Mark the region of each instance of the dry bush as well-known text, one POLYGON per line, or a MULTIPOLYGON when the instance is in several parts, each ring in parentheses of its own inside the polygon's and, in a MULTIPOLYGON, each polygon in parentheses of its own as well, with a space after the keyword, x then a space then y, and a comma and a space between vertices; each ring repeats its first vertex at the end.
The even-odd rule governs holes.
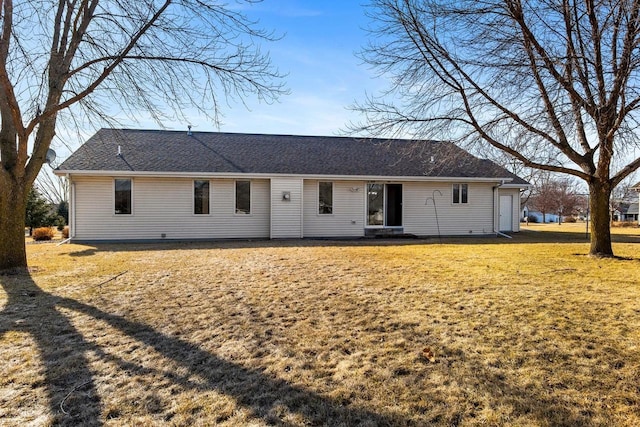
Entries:
POLYGON ((62 238, 65 239, 69 238, 69 228, 70 227, 66 226, 62 229, 62 238))
POLYGON ((627 228, 635 228, 639 227, 639 226, 638 222, 634 221, 615 221, 613 222, 612 223, 612 227, 627 228))
POLYGON ((33 234, 32 236, 35 241, 39 241, 52 240, 54 236, 54 229, 50 227, 41 227, 33 230, 33 234))

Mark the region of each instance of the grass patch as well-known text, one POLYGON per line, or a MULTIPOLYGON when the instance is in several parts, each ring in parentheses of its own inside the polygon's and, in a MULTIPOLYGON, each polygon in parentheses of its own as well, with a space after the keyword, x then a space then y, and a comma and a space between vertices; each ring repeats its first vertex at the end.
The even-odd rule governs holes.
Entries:
POLYGON ((4 291, 0 291, 0 349, 4 363, 0 367, 0 419, 9 424, 218 425, 636 425, 640 424, 640 230, 616 229, 614 251, 624 259, 591 259, 580 224, 532 224, 513 239, 448 239, 429 241, 351 241, 239 242, 148 245, 28 245, 32 274, 0 276, 4 291))

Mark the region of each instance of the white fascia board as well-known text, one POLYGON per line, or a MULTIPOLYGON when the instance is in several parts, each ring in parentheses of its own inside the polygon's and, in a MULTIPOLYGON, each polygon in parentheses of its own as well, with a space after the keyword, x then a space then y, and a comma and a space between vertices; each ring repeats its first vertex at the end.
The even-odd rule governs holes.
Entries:
MULTIPOLYGON (((53 172, 57 175, 94 176, 115 176, 138 177, 175 178, 220 178, 239 179, 237 178, 252 179, 289 178, 322 180, 343 181, 381 181, 390 182, 399 181, 406 182, 410 181, 423 182, 475 182, 498 183, 502 182, 506 183, 512 181, 512 178, 466 177, 444 177, 422 176, 385 176, 353 175, 311 175, 289 174, 245 173, 235 173, 227 172, 223 173, 169 172, 129 171, 105 171, 67 170, 57 170, 53 172)), ((516 188, 520 188, 521 186, 513 184, 516 188)))
POLYGON ((521 189, 528 189, 533 187, 533 185, 529 184, 520 184, 510 183, 506 183, 499 188, 521 189))

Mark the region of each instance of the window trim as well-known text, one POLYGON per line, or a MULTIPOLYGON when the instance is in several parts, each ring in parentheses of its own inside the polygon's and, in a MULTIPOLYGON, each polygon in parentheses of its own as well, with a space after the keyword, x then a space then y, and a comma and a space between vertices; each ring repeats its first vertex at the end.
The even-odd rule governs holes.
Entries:
POLYGON ((469 205, 469 183, 453 183, 451 189, 452 187, 452 192, 451 205, 469 205), (458 193, 458 198, 455 197, 457 191, 458 193))
POLYGON ((365 183, 365 218, 364 223, 366 228, 385 228, 385 218, 386 188, 386 183, 377 181, 370 181, 365 183), (370 186, 380 184, 382 193, 382 212, 381 210, 382 218, 382 224, 370 224, 369 221, 370 214, 369 211, 369 207, 370 199, 369 201, 370 186))
POLYGON ((134 215, 134 182, 133 178, 129 177, 114 177, 112 183, 112 215, 115 217, 126 217, 134 215), (120 213, 116 212, 116 181, 123 181, 128 180, 130 183, 130 197, 129 195, 130 212, 126 213, 120 213))
POLYGON ((331 216, 335 214, 334 207, 335 209, 334 202, 334 192, 335 186, 333 181, 318 181, 317 186, 317 207, 316 214, 319 216, 331 216), (322 183, 331 184, 331 212, 329 213, 321 212, 320 205, 320 186, 322 183))
POLYGON ((192 215, 197 217, 204 216, 210 216, 212 213, 211 198, 212 200, 211 193, 212 187, 210 179, 192 179, 192 215), (207 202, 208 212, 206 213, 196 213, 196 198, 195 194, 196 186, 195 188, 196 182, 208 182, 208 204, 207 202))
POLYGON ((234 182, 234 192, 233 190, 234 198, 234 202, 233 207, 234 211, 234 215, 245 217, 246 216, 251 216, 253 213, 253 199, 252 180, 248 179, 235 179, 234 182), (249 182, 249 211, 246 213, 239 213, 237 207, 237 188, 238 182, 249 182))

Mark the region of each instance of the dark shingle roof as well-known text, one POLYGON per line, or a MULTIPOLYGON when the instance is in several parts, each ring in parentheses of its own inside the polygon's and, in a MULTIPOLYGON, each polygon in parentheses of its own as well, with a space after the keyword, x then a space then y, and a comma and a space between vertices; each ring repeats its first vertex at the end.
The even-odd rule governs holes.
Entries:
POLYGON ((469 178, 513 178, 512 183, 528 185, 524 181, 491 161, 480 159, 449 142, 371 139, 346 137, 302 136, 203 132, 195 132, 191 135, 179 131, 101 129, 58 167, 59 171, 118 171, 220 173, 323 175, 411 177, 418 176, 469 178), (119 148, 122 156, 117 155, 119 148))

